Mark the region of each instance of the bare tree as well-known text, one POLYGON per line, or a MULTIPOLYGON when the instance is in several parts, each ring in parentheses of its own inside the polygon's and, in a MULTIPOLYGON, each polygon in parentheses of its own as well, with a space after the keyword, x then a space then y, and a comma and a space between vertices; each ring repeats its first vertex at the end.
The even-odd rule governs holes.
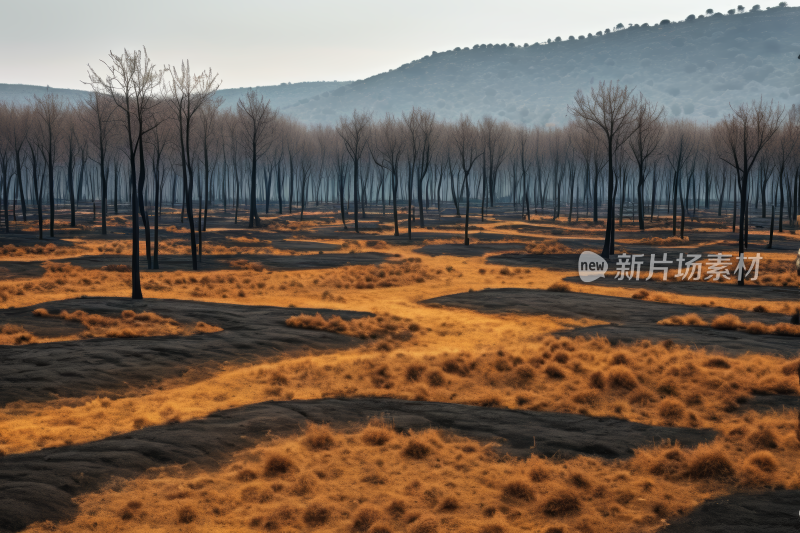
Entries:
POLYGON ((195 181, 194 176, 195 166, 191 147, 192 137, 192 130, 195 116, 205 103, 213 98, 220 83, 210 69, 199 74, 192 74, 189 62, 185 61, 181 63, 180 73, 175 66, 165 68, 170 73, 170 79, 165 83, 163 91, 177 126, 184 198, 190 230, 190 242, 192 257, 193 269, 198 270, 198 256, 196 230, 192 208, 195 181))
POLYGON ((27 143, 30 129, 31 114, 29 105, 21 108, 13 104, 8 110, 7 136, 10 146, 14 153, 15 163, 15 170, 17 186, 17 194, 20 200, 20 205, 23 217, 23 221, 27 221, 27 211, 23 183, 22 172, 24 160, 24 153, 23 149, 27 143))
POLYGON ((10 171, 10 167, 13 150, 10 133, 10 124, 11 116, 9 107, 4 103, 0 103, 0 179, 0 202, 2 202, 4 220, 5 232, 9 234, 9 217, 8 198, 11 178, 10 171))
POLYGON ((635 132, 628 141, 628 149, 638 168, 637 198, 639 225, 640 232, 645 230, 644 219, 644 187, 647 175, 648 165, 657 154, 664 131, 664 127, 662 119, 665 111, 664 107, 648 102, 641 93, 638 99, 638 107, 634 116, 635 124, 635 132))
POLYGON ((376 164, 390 171, 394 226, 395 230, 394 235, 399 237, 399 224, 397 206, 397 198, 399 179, 400 162, 406 151, 406 139, 393 115, 387 113, 384 119, 379 122, 372 137, 371 150, 372 157, 376 164))
POLYGON ((123 125, 127 138, 127 155, 130 166, 131 216, 132 222, 132 299, 142 299, 139 260, 139 200, 136 171, 137 165, 136 157, 138 149, 140 158, 138 180, 144 183, 145 173, 143 138, 150 130, 145 128, 145 123, 159 102, 154 92, 160 85, 164 74, 151 62, 145 50, 129 52, 126 48, 121 55, 109 51, 109 62, 103 61, 109 72, 103 78, 89 65, 89 83, 95 92, 107 94, 112 100, 121 112, 123 125))
POLYGON ((685 204, 683 190, 683 180, 687 172, 687 167, 690 161, 694 160, 697 149, 696 125, 692 122, 685 120, 681 120, 671 123, 664 142, 666 147, 665 158, 672 172, 673 231, 673 236, 677 235, 677 206, 680 199, 682 216, 681 223, 681 237, 682 239, 685 222, 685 204))
POLYGON ((359 233, 358 224, 358 199, 359 177, 359 164, 362 157, 369 144, 370 127, 372 119, 371 113, 354 111, 351 117, 341 117, 337 128, 337 132, 342 140, 353 165, 354 224, 356 233, 359 233))
MULTIPOLYGON (((101 215, 102 227, 101 231, 103 235, 107 234, 107 207, 109 168, 108 157, 114 129, 114 115, 117 108, 109 96, 92 90, 83 102, 84 110, 81 117, 86 127, 88 143, 93 147, 93 151, 89 153, 89 157, 99 166, 101 185, 101 215)), ((77 194, 80 196, 80 186, 77 194)))
MULTIPOLYGON (((777 172, 777 185, 779 189, 780 198, 779 217, 779 232, 783 233, 783 217, 785 202, 785 190, 791 191, 791 187, 788 181, 790 174, 789 170, 792 162, 792 158, 796 157, 798 148, 800 141, 800 109, 793 105, 786 117, 784 124, 774 143, 773 155, 777 172)), ((795 222, 795 218, 790 218, 790 224, 793 226, 795 222)), ((792 211, 790 208, 790 215, 792 211)))
POLYGON ((34 112, 38 119, 36 126, 38 130, 38 145, 47 168, 49 204, 49 236, 54 238, 55 214, 55 198, 54 175, 56 160, 59 156, 58 152, 63 135, 62 128, 65 116, 65 105, 59 96, 49 93, 42 97, 34 96, 34 112))
POLYGON ((484 145, 483 150, 484 157, 483 162, 482 183, 481 220, 484 220, 487 202, 493 205, 498 171, 509 152, 510 144, 510 133, 507 123, 500 123, 495 119, 487 116, 482 119, 478 125, 481 135, 481 139, 484 145))
POLYGON ((613 161, 617 152, 636 131, 636 113, 639 107, 629 88, 601 81, 596 90, 593 86, 588 97, 579 89, 575 97, 575 105, 568 108, 569 112, 575 117, 579 126, 605 142, 608 170, 608 207, 604 245, 601 255, 607 259, 614 254, 614 209, 616 190, 613 161))
POLYGON ((479 131, 472 122, 468 116, 462 115, 451 132, 458 156, 459 161, 464 177, 463 176, 466 193, 465 224, 465 237, 464 244, 469 246, 469 201, 470 197, 469 176, 474 164, 483 154, 479 131))
POLYGON ((274 133, 276 122, 277 112, 270 107, 269 101, 264 101, 263 96, 259 97, 253 90, 247 92, 245 99, 237 101, 237 112, 241 125, 242 134, 241 138, 243 149, 249 154, 251 175, 250 186, 250 205, 249 228, 261 226, 256 207, 256 180, 258 164, 262 157, 266 154, 275 138, 274 133))
POLYGON ((203 153, 204 187, 201 187, 200 202, 198 209, 199 250, 198 255, 202 262, 202 234, 207 228, 207 222, 211 182, 218 157, 217 145, 219 141, 218 128, 218 110, 222 103, 222 97, 213 97, 206 100, 200 108, 199 140, 203 153))
MULTIPOLYGON (((739 215, 739 255, 744 254, 748 199, 750 192, 749 188, 750 174, 761 153, 779 130, 784 114, 784 107, 766 104, 761 100, 746 104, 742 104, 734 109, 721 120, 715 128, 715 132, 719 157, 735 171, 742 208, 739 215)), ((739 285, 744 285, 744 277, 740 276, 739 285)))

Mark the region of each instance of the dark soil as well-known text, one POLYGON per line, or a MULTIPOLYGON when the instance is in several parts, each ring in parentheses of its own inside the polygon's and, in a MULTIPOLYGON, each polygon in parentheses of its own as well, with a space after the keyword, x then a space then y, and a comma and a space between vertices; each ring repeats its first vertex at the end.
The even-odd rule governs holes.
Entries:
POLYGON ((417 249, 416 252, 432 256, 448 255, 458 257, 479 257, 489 253, 493 253, 524 250, 527 245, 522 243, 480 243, 467 246, 460 244, 449 244, 427 245, 417 249))
POLYGON ((780 412, 786 409, 795 409, 800 410, 800 396, 794 395, 754 395, 741 405, 739 409, 746 410, 750 409, 761 412, 765 412, 774 410, 780 412))
POLYGON ((746 312, 721 308, 687 306, 592 294, 509 288, 505 289, 488 289, 476 292, 455 294, 427 300, 423 303, 467 308, 490 313, 515 313, 552 316, 577 319, 585 318, 606 321, 612 324, 561 331, 563 335, 588 337, 597 335, 606 337, 613 342, 632 342, 645 339, 655 342, 670 340, 679 344, 720 349, 725 355, 739 355, 749 352, 774 354, 786 357, 794 357, 800 350, 800 340, 796 337, 769 335, 755 335, 737 331, 727 331, 704 327, 676 326, 657 326, 658 321, 669 316, 695 313, 708 321, 721 314, 730 313, 737 315, 743 321, 758 321, 770 324, 789 321, 789 317, 775 314, 746 312))
POLYGON ((298 241, 284 240, 282 241, 272 241, 271 246, 277 249, 285 250, 304 251, 319 251, 328 252, 340 250, 342 249, 341 245, 335 244, 315 242, 305 241, 298 241))
POLYGON ((734 494, 705 502, 685 517, 677 519, 661 531, 669 533, 795 533, 800 529, 798 513, 800 506, 800 490, 776 490, 767 492, 734 494))
MULTIPOLYGON (((591 282, 592 285, 667 292, 675 294, 700 297, 774 301, 788 301, 796 304, 800 298, 800 290, 794 287, 759 286, 751 284, 747 284, 741 287, 735 284, 697 281, 676 282, 663 281, 660 274, 656 274, 653 279, 645 282, 646 274, 638 279, 624 280, 614 279, 613 274, 607 273, 606 277, 591 282)), ((566 282, 583 283, 578 276, 563 278, 566 282)))
POLYGON ((308 421, 343 426, 364 422, 374 416, 384 416, 394 423, 396 430, 443 428, 483 441, 499 441, 502 445, 497 451, 523 457, 533 452, 543 455, 598 455, 605 458, 630 457, 632 449, 667 438, 680 441, 686 447, 713 440, 715 431, 650 426, 609 418, 594 418, 582 415, 505 410, 472 406, 387 399, 357 398, 262 403, 216 413, 204 419, 148 428, 90 443, 43 450, 0 458, 0 531, 18 531, 35 521, 69 519, 78 509, 71 499, 80 494, 98 490, 103 483, 116 476, 131 478, 152 467, 180 464, 195 464, 214 468, 232 452, 256 445, 267 434, 282 436, 297 433, 308 421))
POLYGON ((486 261, 489 264, 525 268, 542 268, 548 270, 567 271, 578 274, 579 254, 552 254, 540 255, 516 253, 508 253, 489 257, 486 261))
MULTIPOLYGON (((335 268, 348 265, 362 265, 379 264, 389 259, 392 255, 376 252, 366 252, 362 253, 339 253, 335 254, 323 253, 318 254, 285 256, 261 254, 216 255, 204 255, 198 265, 198 271, 232 270, 231 262, 237 260, 260 263, 270 270, 281 271, 335 268)), ((101 255, 92 255, 53 260, 57 262, 69 263, 88 269, 94 269, 109 265, 130 265, 131 256, 105 254, 101 255)), ((40 261, 2 261, 0 265, 6 271, 0 271, 0 279, 8 279, 20 277, 37 277, 45 273, 40 261)), ((191 255, 159 255, 159 271, 192 271, 191 255)), ((147 261, 143 255, 140 259, 140 267, 143 273, 147 271, 147 261)))
POLYGON ((150 299, 138 301, 122 298, 88 298, 61 301, 21 308, 0 310, 0 324, 10 323, 23 325, 33 331, 52 328, 60 334, 75 334, 81 325, 56 318, 33 317, 32 310, 43 307, 51 312, 83 310, 92 313, 118 317, 123 310, 148 311, 192 325, 200 321, 223 328, 223 332, 182 336, 125 338, 98 338, 74 341, 2 347, 0 354, 0 405, 20 400, 35 402, 61 397, 79 397, 91 394, 122 395, 140 387, 166 379, 181 376, 189 370, 199 379, 203 377, 202 369, 228 362, 253 360, 312 350, 342 349, 360 343, 355 338, 322 331, 292 328, 285 325, 285 319, 302 312, 311 313, 321 312, 326 317, 336 314, 348 320, 366 315, 358 312, 237 305, 191 301, 150 299))

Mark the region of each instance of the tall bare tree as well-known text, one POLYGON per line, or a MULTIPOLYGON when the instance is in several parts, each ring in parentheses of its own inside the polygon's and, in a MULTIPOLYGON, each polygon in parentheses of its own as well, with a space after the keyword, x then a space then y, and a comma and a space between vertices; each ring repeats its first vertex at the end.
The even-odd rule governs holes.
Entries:
MULTIPOLYGON (((777 172, 777 185, 780 194, 779 221, 778 231, 783 233, 783 218, 785 203, 785 191, 792 191, 789 181, 792 159, 797 157, 797 153, 800 146, 800 109, 796 106, 792 106, 776 139, 773 155, 777 172)), ((794 218, 790 218, 792 227, 795 222, 794 218)))
POLYGON ((269 101, 264 101, 263 96, 258 96, 255 91, 249 90, 244 99, 240 98, 237 103, 237 112, 241 125, 241 139, 243 150, 249 155, 251 172, 250 187, 250 205, 249 228, 257 227, 261 225, 256 206, 256 181, 258 165, 262 158, 269 150, 275 138, 275 128, 277 120, 277 112, 270 107, 269 101))
POLYGON ((4 103, 0 103, 0 181, 0 202, 2 203, 5 232, 9 234, 9 204, 8 200, 11 178, 10 164, 13 152, 13 146, 11 141, 10 128, 11 113, 9 107, 4 103))
POLYGON ((599 139, 604 141, 606 151, 608 171, 608 207, 604 245, 601 255, 607 259, 614 254, 614 210, 616 191, 616 184, 614 178, 614 156, 636 131, 636 114, 639 107, 629 88, 608 82, 601 81, 596 89, 592 88, 588 97, 579 89, 575 97, 575 105, 568 108, 577 121, 578 125, 599 139))
POLYGON ((184 201, 187 212, 190 231, 190 241, 193 269, 198 270, 198 257, 197 240, 194 216, 192 208, 195 180, 194 172, 196 167, 193 160, 192 141, 192 134, 195 116, 203 106, 207 102, 213 98, 219 86, 220 82, 210 69, 199 74, 192 74, 190 65, 188 61, 182 61, 180 67, 180 72, 176 66, 167 67, 170 77, 165 82, 163 91, 172 113, 172 117, 177 125, 178 145, 180 156, 184 201))
POLYGON ((369 144, 369 138, 371 131, 370 126, 372 121, 372 117, 371 113, 354 110, 352 116, 348 117, 341 117, 337 128, 337 132, 342 139, 344 145, 353 165, 353 175, 354 225, 356 233, 359 233, 358 224, 358 200, 359 178, 359 164, 369 144))
POLYGON ((63 124, 65 116, 65 104, 59 96, 53 93, 49 93, 42 97, 35 96, 33 110, 38 119, 36 125, 38 132, 38 146, 43 157, 47 170, 49 205, 49 237, 55 237, 55 195, 54 176, 55 168, 63 135, 63 124))
POLYGON ((397 204, 400 164, 406 150, 406 137, 401 130, 400 126, 394 116, 389 113, 377 124, 372 139, 371 154, 375 163, 389 171, 390 175, 395 236, 399 236, 399 225, 397 204))
MULTIPOLYGON (((145 177, 144 151, 143 144, 145 135, 158 124, 152 123, 147 129, 145 125, 160 102, 155 91, 161 84, 163 77, 163 70, 159 70, 149 59, 146 48, 130 52, 126 49, 120 54, 109 53, 109 60, 103 62, 108 71, 105 77, 101 76, 89 65, 89 84, 95 92, 107 94, 119 109, 127 141, 126 154, 129 160, 130 170, 130 178, 129 189, 131 197, 132 241, 132 299, 142 299, 139 259, 139 181, 143 184, 145 177), (139 173, 137 182, 137 150, 139 155, 139 173)), ((149 234, 146 240, 149 244, 149 234)))
POLYGON ((648 166, 657 155, 664 131, 663 116, 665 111, 664 107, 648 102, 641 93, 638 99, 638 107, 634 116, 635 124, 635 132, 628 141, 628 149, 637 166, 638 171, 637 194, 637 201, 639 225, 640 232, 645 230, 644 217, 644 187, 647 175, 648 166))
MULTIPOLYGON (((87 140, 92 149, 87 155, 99 166, 101 190, 101 231, 103 235, 107 234, 107 219, 108 209, 107 205, 109 172, 109 152, 115 125, 114 116, 117 108, 112 100, 107 94, 91 91, 83 102, 84 112, 80 114, 85 126, 87 140)), ((77 193, 80 198, 80 185, 77 193)))
MULTIPOLYGON (((749 185, 751 172, 759 157, 767 145, 779 131, 784 114, 784 107, 766 103, 761 99, 748 104, 742 104, 734 109, 721 120, 715 128, 715 133, 719 158, 734 170, 742 206, 739 216, 739 255, 744 254, 748 199, 750 192, 749 185)), ((744 277, 740 276, 739 285, 744 285, 744 277)))
POLYGON ((469 176, 475 163, 483 154, 482 145, 479 132, 468 116, 462 115, 451 131, 452 138, 455 145, 463 176, 466 193, 465 222, 465 235, 464 244, 469 246, 469 201, 470 197, 469 176))

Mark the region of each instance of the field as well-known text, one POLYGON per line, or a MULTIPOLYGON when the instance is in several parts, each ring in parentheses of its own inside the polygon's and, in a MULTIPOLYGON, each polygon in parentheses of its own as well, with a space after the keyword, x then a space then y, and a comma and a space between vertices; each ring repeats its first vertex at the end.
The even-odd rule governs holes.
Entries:
POLYGON ((678 254, 702 254, 705 272, 714 253, 736 254, 737 235, 712 209, 685 223, 688 239, 673 238, 671 221, 655 220, 644 234, 629 220, 616 230, 617 254, 643 254, 641 279, 614 279, 616 255, 605 278, 586 284, 578 277, 578 254, 602 249, 604 228, 585 219, 569 224, 545 214, 525 220, 507 204, 470 226, 470 247, 463 246, 463 219, 447 210, 426 213, 427 226, 394 237, 392 219, 378 206, 369 206, 360 233, 342 227, 334 206, 308 207, 305 213, 262 216, 263 228, 248 228, 218 207, 210 211, 199 270, 192 270, 187 228, 177 209, 162 208, 158 269, 148 269, 141 241, 143 300, 131 301, 130 216, 112 216, 108 235, 101 235, 91 211, 79 211, 77 227, 56 226, 56 237, 39 241, 37 222, 16 222, 0 246, 0 531, 262 531, 558 533, 740 530, 753 525, 782 532, 800 502, 800 304, 795 266, 800 237, 788 228, 767 248, 770 222, 752 217, 747 256, 762 254, 758 279, 738 288, 734 280, 675 281, 678 254), (659 274, 645 282, 651 254, 669 254, 669 281, 659 274))

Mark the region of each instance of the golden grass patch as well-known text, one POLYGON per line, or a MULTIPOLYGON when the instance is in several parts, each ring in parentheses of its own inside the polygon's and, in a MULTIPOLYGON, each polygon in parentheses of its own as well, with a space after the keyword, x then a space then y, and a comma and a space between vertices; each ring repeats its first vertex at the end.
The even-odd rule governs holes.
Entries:
MULTIPOLYGON (((145 529, 175 529, 186 523, 199 531, 236 530, 315 530, 372 533, 388 532, 430 533, 450 531, 513 532, 528 530, 533 523, 542 531, 558 528, 575 531, 598 528, 613 531, 651 532, 662 526, 662 519, 684 514, 701 501, 727 492, 724 483, 714 477, 697 481, 682 474, 674 479, 648 471, 651 466, 643 454, 629 461, 607 461, 586 457, 572 459, 514 458, 497 454, 494 446, 433 429, 409 434, 394 433, 387 443, 375 447, 364 434, 372 428, 387 425, 383 420, 350 432, 325 430, 332 440, 324 447, 309 447, 308 442, 316 440, 320 426, 310 426, 302 435, 263 442, 254 448, 234 454, 222 468, 211 470, 177 466, 153 469, 146 474, 97 493, 76 497, 79 509, 74 521, 60 524, 37 523, 26 531, 84 531, 88 528, 107 531, 137 531, 145 529), (544 480, 539 474, 544 468, 548 473, 544 480)), ((648 453, 660 458, 675 446, 651 448, 648 453)), ((684 463, 693 464, 695 452, 687 451, 684 463)), ((768 460, 755 458, 750 463, 767 464, 768 460)))
POLYGON ((768 334, 786 336, 800 336, 800 325, 796 325, 787 323, 767 324, 756 321, 744 322, 736 315, 730 313, 718 316, 710 322, 703 319, 695 313, 689 313, 684 315, 676 315, 668 317, 659 321, 658 325, 683 326, 695 326, 710 327, 715 329, 724 330, 743 331, 752 334, 768 334))
POLYGON ((536 243, 528 244, 525 249, 526 253, 538 255, 557 254, 569 254, 575 251, 555 239, 546 239, 536 243))
POLYGON ((210 325, 204 322, 198 322, 192 326, 183 324, 171 318, 167 318, 148 311, 137 313, 131 310, 122 311, 119 317, 113 317, 77 310, 73 312, 63 311, 52 314, 43 307, 33 310, 33 316, 45 319, 56 319, 80 323, 87 329, 74 336, 56 337, 38 337, 21 326, 13 324, 5 324, 0 327, 0 345, 12 345, 43 343, 78 339, 97 338, 126 338, 177 335, 190 335, 200 333, 212 333, 222 331, 219 327, 210 325))

